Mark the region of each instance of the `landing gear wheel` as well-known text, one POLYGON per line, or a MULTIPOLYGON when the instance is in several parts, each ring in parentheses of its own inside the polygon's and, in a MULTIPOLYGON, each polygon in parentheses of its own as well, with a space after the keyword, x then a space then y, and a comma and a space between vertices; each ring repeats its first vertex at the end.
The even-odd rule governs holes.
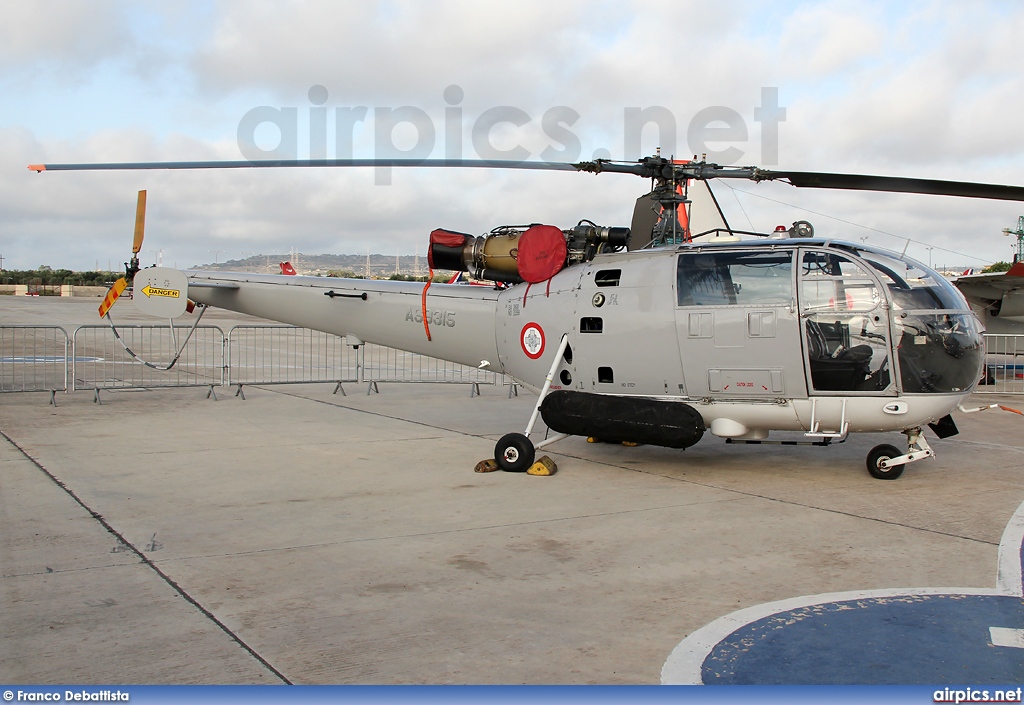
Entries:
POLYGON ((533 444, 525 435, 518 433, 510 433, 502 437, 495 446, 495 461, 502 470, 509 472, 525 472, 533 465, 535 457, 535 449, 533 444))
POLYGON ((885 480, 894 480, 900 477, 903 473, 905 465, 898 465, 885 469, 878 466, 882 460, 886 460, 904 455, 897 447, 887 444, 883 444, 875 447, 868 454, 866 463, 868 471, 873 478, 885 480))

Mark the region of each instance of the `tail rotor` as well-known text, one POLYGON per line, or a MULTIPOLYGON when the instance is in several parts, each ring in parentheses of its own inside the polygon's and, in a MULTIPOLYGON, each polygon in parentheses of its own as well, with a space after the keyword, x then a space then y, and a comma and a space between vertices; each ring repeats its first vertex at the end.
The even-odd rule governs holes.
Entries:
POLYGON ((138 254, 141 250, 144 238, 146 203, 147 190, 140 190, 138 194, 132 255, 129 261, 125 263, 125 276, 117 279, 108 291, 98 310, 101 318, 105 317, 107 313, 123 292, 133 281, 140 268, 138 254))

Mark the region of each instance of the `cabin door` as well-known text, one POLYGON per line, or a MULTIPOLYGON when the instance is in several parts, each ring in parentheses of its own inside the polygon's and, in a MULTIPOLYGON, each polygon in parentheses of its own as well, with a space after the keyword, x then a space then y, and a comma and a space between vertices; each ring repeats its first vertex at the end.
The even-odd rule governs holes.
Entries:
POLYGON ((677 332, 684 371, 686 394, 689 398, 740 399, 806 398, 807 391, 801 347, 800 324, 796 311, 794 249, 745 251, 725 249, 683 252, 677 256, 677 332))

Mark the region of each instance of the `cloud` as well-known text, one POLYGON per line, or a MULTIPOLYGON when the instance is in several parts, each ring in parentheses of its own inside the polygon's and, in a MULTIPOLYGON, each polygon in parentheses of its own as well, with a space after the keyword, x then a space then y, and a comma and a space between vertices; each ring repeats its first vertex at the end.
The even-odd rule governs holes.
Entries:
MULTIPOLYGON (((478 234, 503 223, 542 221, 568 227, 584 216, 606 224, 628 224, 633 200, 648 184, 626 176, 448 171, 395 171, 392 187, 375 186, 373 171, 295 170, 224 172, 29 174, 23 166, 29 162, 237 158, 236 129, 244 112, 258 105, 297 108, 299 157, 309 153, 310 86, 327 87, 329 154, 334 151, 333 108, 360 105, 370 109, 355 131, 356 155, 374 155, 374 107, 416 106, 428 114, 436 130, 435 157, 446 147, 444 88, 461 86, 463 155, 472 157, 470 129, 486 109, 508 104, 526 112, 531 122, 521 127, 500 124, 492 133, 499 148, 522 144, 533 156, 555 143, 540 127, 545 110, 565 105, 581 115, 571 130, 580 140, 582 159, 600 147, 623 156, 625 108, 663 106, 675 119, 677 139, 673 149, 650 125, 643 133, 642 149, 690 154, 686 127, 701 109, 721 105, 739 113, 748 131, 740 162, 756 164, 762 159, 761 125, 753 119, 764 87, 776 86, 787 117, 779 126, 781 168, 1018 183, 1024 140, 1024 65, 1015 40, 1024 32, 1024 9, 1002 3, 805 3, 521 2, 514 5, 457 1, 337 3, 267 2, 168 5, 17 4, 0 10, 0 72, 6 124, 0 126, 0 235, 6 263, 33 266, 52 256, 78 267, 125 259, 137 189, 150 188, 150 240, 181 266, 213 260, 209 250, 264 251, 423 252, 428 231, 439 225, 478 234)), ((808 209, 838 217, 809 216, 821 233, 902 247, 902 242, 841 222, 847 220, 962 251, 965 236, 982 257, 1006 259, 999 229, 1015 223, 1020 204, 923 197, 818 192, 777 185, 734 185, 793 205, 717 190, 734 224, 747 223, 739 202, 759 229, 790 223, 808 209)))
POLYGON ((576 44, 564 40, 580 32, 579 24, 594 26, 593 18, 612 5, 597 5, 584 13, 584 2, 497 4, 450 0, 427 4, 411 2, 344 3, 292 2, 284 5, 270 1, 223 5, 215 29, 204 47, 196 54, 194 68, 202 86, 213 94, 250 87, 273 91, 280 100, 304 101, 307 88, 314 83, 325 85, 338 102, 381 101, 392 106, 431 90, 437 96, 448 83, 470 84, 484 89, 485 98, 541 93, 564 76, 563 67, 572 67, 576 44))
POLYGON ((853 71, 867 63, 872 63, 882 48, 885 31, 879 24, 879 17, 872 17, 870 6, 831 2, 800 7, 781 24, 778 43, 779 56, 799 58, 799 62, 794 68, 796 73, 817 79, 824 77, 833 79, 839 74, 853 71))
POLYGON ((81 76, 105 59, 126 54, 134 48, 133 37, 125 14, 121 11, 118 3, 108 0, 84 3, 73 0, 49 0, 42 2, 7 2, 0 7, 0 72, 8 75, 15 70, 26 70, 31 74, 56 72, 81 76))
MULTIPOLYGON (((32 175, 24 166, 58 153, 69 162, 102 161, 115 144, 127 160, 172 160, 180 151, 200 152, 202 147, 181 136, 158 143, 137 132, 119 131, 98 135, 81 145, 43 143, 26 130, 0 130, 0 188, 0 236, 8 268, 36 267, 48 258, 61 260, 53 265, 93 268, 95 261, 119 263, 129 256, 136 190, 148 189, 147 235, 142 261, 153 260, 151 250, 164 249, 164 262, 190 266, 214 260, 213 250, 225 250, 220 259, 239 257, 244 252, 281 253, 293 246, 306 253, 343 252, 425 253, 428 233, 439 226, 481 235, 497 225, 540 221, 569 226, 585 216, 604 223, 628 223, 638 184, 630 177, 597 180, 589 175, 486 172, 475 170, 396 170, 392 186, 375 186, 373 170, 268 170, 104 172, 50 172, 32 175)), ((199 155, 221 159, 233 146, 226 142, 199 155)))

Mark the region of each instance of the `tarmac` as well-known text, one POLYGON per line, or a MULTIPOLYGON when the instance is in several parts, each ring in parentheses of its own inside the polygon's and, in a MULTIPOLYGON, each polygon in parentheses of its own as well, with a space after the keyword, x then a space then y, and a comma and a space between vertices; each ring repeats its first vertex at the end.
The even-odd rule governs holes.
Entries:
MULTIPOLYGON (((1006 413, 955 414, 960 436, 930 441, 938 457, 911 465, 896 482, 870 479, 863 461, 872 445, 903 441, 899 434, 863 434, 831 447, 737 446, 709 436, 688 450, 596 444, 574 437, 543 449, 559 466, 553 477, 473 472, 503 434, 524 429, 537 397, 486 386, 473 398, 467 385, 381 383, 379 395, 346 384, 347 396, 332 394, 333 384, 245 387, 245 400, 223 387, 215 401, 201 388, 109 391, 97 405, 90 391, 58 394, 55 408, 45 392, 0 395, 0 682, 47 684, 354 684, 644 684, 691 682, 735 668, 716 682, 770 682, 783 660, 805 664, 787 682, 986 682, 985 663, 999 664, 990 681, 1024 680, 1024 649, 1014 645, 1012 629, 1024 627, 1019 566, 1024 486, 1024 418, 1006 413), (979 637, 981 671, 932 646, 934 637, 907 620, 899 652, 877 654, 883 660, 927 658, 934 668, 926 673, 879 669, 856 621, 830 625, 790 615, 773 625, 802 624, 783 648, 759 626, 767 616, 829 600, 822 614, 861 612, 860 603, 904 594, 913 605, 949 591, 1007 598, 997 630, 979 637), (817 656, 830 650, 840 655, 824 675, 813 676, 817 656), (1005 575, 1016 540, 1017 583, 997 575, 997 563, 1005 575), (754 666, 737 666, 753 643, 760 648, 754 666), (694 679, 677 662, 688 651, 694 679), (750 632, 723 652, 731 633, 750 632)), ((95 323, 95 300, 0 297, 0 325, 95 323)), ((875 622, 884 645, 901 617, 886 613, 875 622)), ((210 312, 203 323, 253 321, 237 314, 210 312)), ((1024 400, 983 396, 976 402, 1024 406, 1024 400)))

